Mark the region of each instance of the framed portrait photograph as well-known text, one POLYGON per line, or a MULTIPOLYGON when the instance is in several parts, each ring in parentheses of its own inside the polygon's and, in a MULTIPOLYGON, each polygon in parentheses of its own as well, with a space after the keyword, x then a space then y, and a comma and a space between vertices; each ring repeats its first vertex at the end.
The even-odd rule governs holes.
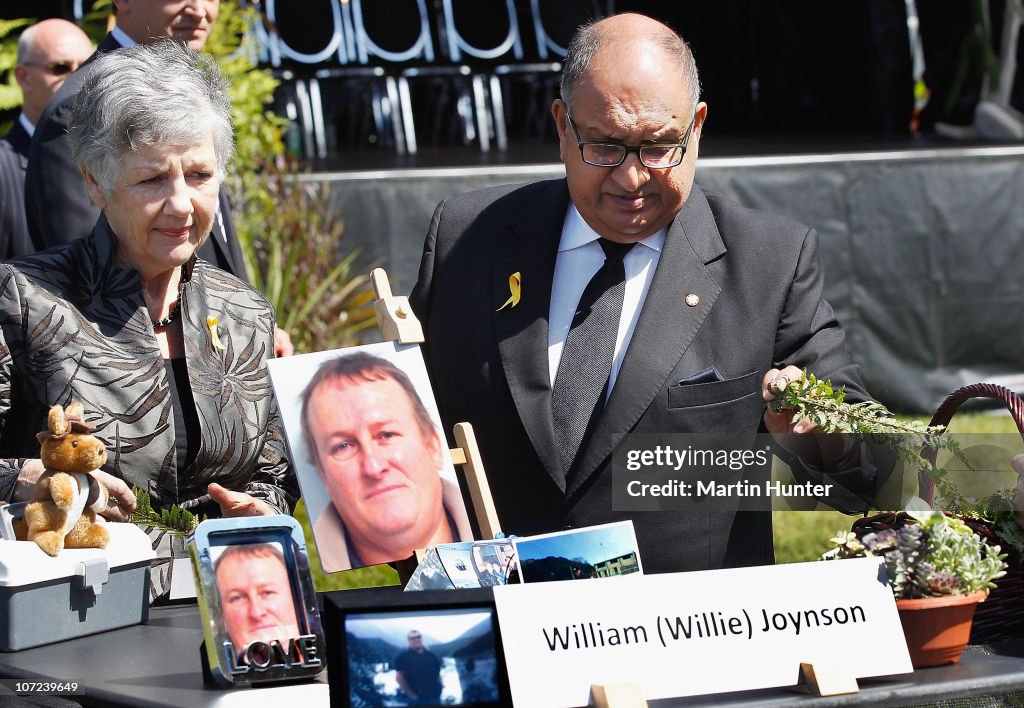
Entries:
POLYGON ((473 531, 419 347, 388 342, 270 360, 268 365, 285 428, 289 448, 310 520, 314 541, 325 574, 409 558, 415 551, 439 544, 473 540, 473 531))
POLYGON ((201 523, 192 536, 189 545, 204 633, 206 656, 211 678, 218 683, 230 685, 313 678, 325 668, 324 638, 302 530, 295 518, 279 515, 273 516, 207 520, 201 523))
POLYGON ((324 612, 327 631, 331 708, 359 708, 370 706, 503 706, 511 703, 492 591, 487 589, 467 590, 454 593, 439 590, 410 593, 365 589, 324 594, 324 612))
POLYGON ((638 574, 643 572, 634 529, 631 520, 522 538, 512 538, 521 581, 525 583, 567 580, 578 580, 638 574))

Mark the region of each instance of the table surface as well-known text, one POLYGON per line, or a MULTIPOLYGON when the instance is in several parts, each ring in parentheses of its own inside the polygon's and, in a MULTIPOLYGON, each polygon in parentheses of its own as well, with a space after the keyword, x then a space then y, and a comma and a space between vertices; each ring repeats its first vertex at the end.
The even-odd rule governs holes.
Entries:
POLYGON ((329 695, 325 672, 318 681, 270 687, 242 687, 224 690, 204 686, 200 650, 203 638, 197 605, 191 604, 151 609, 147 623, 13 653, 0 653, 0 677, 76 681, 85 689, 85 696, 67 696, 72 700, 88 705, 121 706, 176 706, 229 708, 233 706, 252 706, 258 690, 259 704, 318 706, 328 706, 329 695))
MULTIPOLYGON (((318 681, 282 686, 220 690, 203 686, 199 648, 203 638, 196 605, 152 609, 148 623, 14 653, 0 653, 0 677, 76 681, 85 687, 85 695, 69 697, 85 704, 124 706, 214 706, 221 708, 251 704, 258 698, 259 704, 325 706, 330 702, 325 673, 318 681)), ((1024 641, 992 647, 968 647, 959 664, 922 670, 910 674, 862 680, 860 693, 825 698, 808 696, 793 689, 771 689, 653 701, 651 707, 705 705, 740 706, 801 706, 900 705, 919 704, 943 699, 1024 691, 1024 641)))

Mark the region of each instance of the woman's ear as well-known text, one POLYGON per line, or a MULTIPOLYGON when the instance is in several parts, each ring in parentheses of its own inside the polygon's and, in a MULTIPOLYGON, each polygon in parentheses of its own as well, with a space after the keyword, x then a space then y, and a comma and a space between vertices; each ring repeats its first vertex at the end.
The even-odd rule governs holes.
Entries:
POLYGON ((86 168, 82 167, 81 169, 85 182, 88 195, 93 204, 100 209, 106 208, 106 198, 97 181, 86 168))

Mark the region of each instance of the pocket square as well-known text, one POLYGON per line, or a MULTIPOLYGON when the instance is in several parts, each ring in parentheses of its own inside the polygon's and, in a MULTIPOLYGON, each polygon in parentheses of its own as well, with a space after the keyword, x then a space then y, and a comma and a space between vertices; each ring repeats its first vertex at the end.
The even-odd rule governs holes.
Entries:
POLYGON ((716 367, 713 366, 682 379, 678 383, 679 386, 689 385, 709 383, 723 381, 724 377, 719 372, 716 367))

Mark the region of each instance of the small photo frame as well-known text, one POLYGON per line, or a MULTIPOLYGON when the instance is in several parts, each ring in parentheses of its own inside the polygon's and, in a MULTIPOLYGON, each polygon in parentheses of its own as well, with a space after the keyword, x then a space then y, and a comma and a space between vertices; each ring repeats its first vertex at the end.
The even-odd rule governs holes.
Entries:
POLYGON ((459 480, 453 466, 420 347, 387 342, 270 360, 268 364, 291 455, 306 506, 323 572, 329 573, 406 559, 416 551, 439 544, 473 540, 474 536, 459 480))
POLYGON ((329 593, 323 596, 328 652, 331 708, 360 708, 364 706, 463 706, 492 707, 511 705, 511 701, 493 595, 490 589, 463 590, 459 592, 429 591, 410 593, 395 589, 376 588, 329 593))
POLYGON ((325 668, 325 643, 302 528, 294 518, 282 515, 208 520, 201 523, 191 537, 189 546, 204 634, 204 664, 208 665, 210 680, 223 685, 249 684, 314 678, 325 668))
POLYGON ((525 583, 601 578, 643 573, 634 529, 631 520, 522 538, 513 537, 511 541, 515 550, 521 581, 525 583))

